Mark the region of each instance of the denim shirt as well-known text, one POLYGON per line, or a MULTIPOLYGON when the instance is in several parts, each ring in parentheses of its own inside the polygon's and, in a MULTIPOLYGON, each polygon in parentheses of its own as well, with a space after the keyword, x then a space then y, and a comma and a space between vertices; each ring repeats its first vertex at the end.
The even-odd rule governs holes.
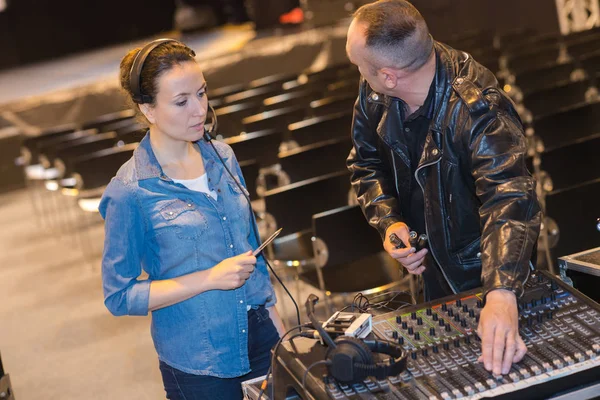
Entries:
MULTIPOLYGON (((251 225, 255 221, 244 196, 227 172, 209 144, 203 140, 196 142, 201 152, 210 187, 218 192, 217 200, 204 193, 191 190, 167 177, 163 172, 152 150, 148 132, 130 159, 123 165, 105 190, 100 206, 100 212, 105 221, 105 238, 102 265, 103 288, 106 306, 113 315, 148 315, 150 282, 177 277, 197 271, 210 269, 223 260, 256 248, 259 243, 251 225), (148 274, 148 279, 141 279, 142 268, 148 274)), ((254 271, 244 285, 234 290, 210 290, 178 303, 152 312, 151 334, 160 360, 187 373, 227 378, 240 376, 250 371, 247 346, 248 334, 247 306, 273 306, 276 300, 264 259, 260 255, 254 271)), ((246 188, 239 165, 230 147, 222 142, 212 141, 230 170, 246 188)))

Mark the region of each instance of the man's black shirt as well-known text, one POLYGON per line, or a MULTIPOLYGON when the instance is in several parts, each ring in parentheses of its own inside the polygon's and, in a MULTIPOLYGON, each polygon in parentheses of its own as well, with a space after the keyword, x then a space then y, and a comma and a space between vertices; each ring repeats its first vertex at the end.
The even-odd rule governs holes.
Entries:
MULTIPOLYGON (((405 115, 408 109, 405 103, 401 100, 403 125, 401 129, 400 140, 407 146, 411 171, 410 194, 410 201, 406 207, 402 207, 406 221, 410 229, 420 234, 426 233, 423 191, 416 179, 415 173, 422 155, 430 124, 433 117, 435 98, 435 79, 433 79, 425 102, 419 109, 407 117, 405 115)), ((430 260, 423 275, 425 290, 425 300, 428 301, 452 294, 452 290, 447 283, 437 263, 430 255, 430 260)))

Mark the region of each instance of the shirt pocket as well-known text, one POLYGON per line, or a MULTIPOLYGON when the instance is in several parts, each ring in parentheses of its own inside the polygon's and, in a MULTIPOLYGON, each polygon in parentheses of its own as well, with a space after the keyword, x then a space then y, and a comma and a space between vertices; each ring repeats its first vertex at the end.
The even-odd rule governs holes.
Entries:
POLYGON ((170 233, 175 235, 180 239, 185 239, 192 240, 200 238, 208 229, 208 223, 206 217, 201 213, 193 202, 178 199, 168 202, 159 209, 159 222, 160 228, 159 233, 170 233))

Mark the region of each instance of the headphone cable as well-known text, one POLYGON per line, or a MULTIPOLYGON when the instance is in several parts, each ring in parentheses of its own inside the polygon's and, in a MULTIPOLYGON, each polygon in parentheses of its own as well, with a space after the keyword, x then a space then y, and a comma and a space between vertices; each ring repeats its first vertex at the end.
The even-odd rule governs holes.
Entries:
MULTIPOLYGON (((206 130, 204 139, 209 142, 225 169, 231 177, 240 190, 244 196, 247 202, 250 209, 250 213, 252 218, 254 218, 254 212, 252 208, 251 202, 248 196, 244 190, 241 185, 230 170, 212 142, 213 138, 211 134, 206 130)), ((298 325, 297 326, 301 333, 301 326, 302 326, 300 317, 299 308, 295 300, 291 294, 286 286, 279 277, 274 270, 263 253, 261 253, 262 256, 270 270, 287 294, 292 301, 295 307, 298 325)), ((255 235, 258 243, 260 241, 260 237, 256 227, 256 223, 251 223, 255 235)), ((215 116, 216 119, 216 113, 215 116)))

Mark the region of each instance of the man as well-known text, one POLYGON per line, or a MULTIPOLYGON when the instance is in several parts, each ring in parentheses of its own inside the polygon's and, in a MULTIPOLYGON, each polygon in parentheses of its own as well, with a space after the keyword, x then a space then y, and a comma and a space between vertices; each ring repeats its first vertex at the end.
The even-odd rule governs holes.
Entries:
POLYGON ((370 224, 380 232, 387 252, 401 263, 410 274, 423 275, 426 301, 482 286, 485 302, 477 332, 482 340, 482 360, 486 369, 498 375, 508 373, 511 363, 521 360, 527 349, 518 332, 517 300, 530 273, 530 259, 539 234, 541 211, 535 192, 535 183, 525 165, 526 148, 522 125, 512 103, 498 87, 494 75, 463 52, 457 51, 433 40, 421 15, 411 4, 403 0, 382 0, 362 7, 356 12, 348 32, 347 51, 350 61, 358 66, 363 78, 355 107, 352 134, 354 145, 347 162, 359 202, 370 224), (428 234, 429 248, 417 252, 408 245, 409 229, 428 234), (395 249, 389 238, 393 232, 407 245, 408 249, 395 249))

